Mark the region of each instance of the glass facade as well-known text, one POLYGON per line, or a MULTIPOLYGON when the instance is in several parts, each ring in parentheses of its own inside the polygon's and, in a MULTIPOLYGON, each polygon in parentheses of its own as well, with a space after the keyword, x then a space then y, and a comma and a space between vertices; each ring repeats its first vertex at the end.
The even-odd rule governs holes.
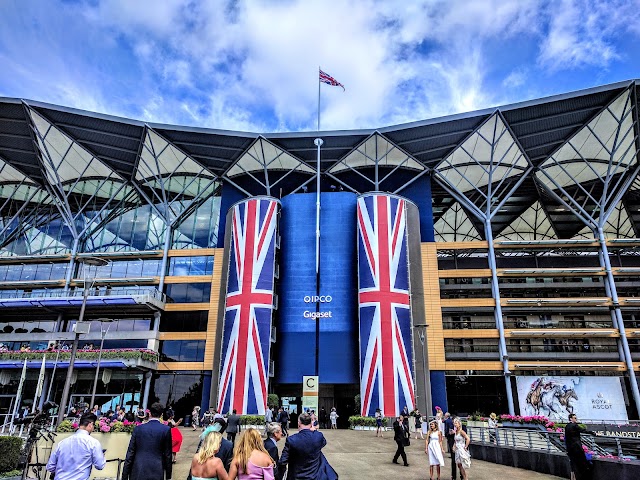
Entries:
POLYGON ((211 275, 213 271, 214 257, 212 256, 193 256, 191 257, 174 257, 170 258, 168 275, 173 276, 211 275))
POLYGON ((159 352, 161 361, 192 362, 204 362, 205 340, 165 340, 160 342, 159 352))
POLYGON ((195 406, 201 406, 204 380, 204 373, 195 371, 177 371, 175 372, 158 372, 153 374, 152 381, 152 390, 153 394, 150 399, 150 403, 157 401, 165 405, 172 405, 177 419, 190 415, 195 406))
POLYGON ((207 303, 210 301, 211 291, 211 282, 207 283, 191 283, 169 284, 166 288, 166 293, 169 300, 175 303, 207 303))
MULTIPOLYGON (((111 322, 103 322, 92 320, 87 321, 90 326, 90 333, 98 333, 102 330, 106 330, 108 328, 110 332, 144 331, 150 331, 153 323, 152 318, 127 318, 125 319, 115 319, 111 322)), ((77 321, 73 320, 68 322, 66 330, 71 333, 76 322, 77 321)))
POLYGON ((68 266, 68 263, 48 263, 38 264, 28 263, 30 264, 10 265, 0 265, 0 282, 23 281, 52 280, 61 280, 65 279, 68 266))
POLYGON ((89 278, 97 278, 101 279, 118 278, 153 277, 159 276, 161 272, 162 259, 133 259, 131 260, 114 260, 103 266, 93 267, 80 264, 78 277, 83 278, 85 269, 89 278))
POLYGON ((186 312, 165 312, 161 315, 160 322, 160 331, 165 332, 184 332, 188 331, 199 332, 203 332, 207 330, 208 315, 208 311, 188 311, 186 312))

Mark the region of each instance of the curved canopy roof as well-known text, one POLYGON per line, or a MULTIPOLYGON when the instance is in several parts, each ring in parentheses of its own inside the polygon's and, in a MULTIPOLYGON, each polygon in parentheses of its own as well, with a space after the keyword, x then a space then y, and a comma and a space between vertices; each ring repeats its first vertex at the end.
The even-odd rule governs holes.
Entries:
MULTIPOLYGON (((68 191, 84 188, 78 177, 102 185, 105 192, 121 182, 132 183, 169 197, 178 186, 184 197, 187 182, 192 198, 207 192, 220 177, 245 186, 244 178, 262 181, 261 168, 284 178, 286 168, 295 171, 287 178, 299 185, 315 174, 317 150, 313 139, 322 137, 321 169, 330 179, 353 178, 367 169, 380 167, 380 179, 398 167, 414 174, 429 173, 464 195, 479 208, 493 208, 487 204, 487 190, 506 193, 499 199, 503 202, 493 218, 495 229, 510 237, 522 236, 523 225, 538 224, 562 237, 578 235, 583 226, 550 192, 576 179, 581 185, 575 194, 597 199, 600 194, 599 176, 613 165, 617 172, 628 171, 636 164, 639 80, 632 80, 556 96, 462 114, 404 124, 363 130, 279 133, 251 133, 149 123, 63 107, 25 99, 0 98, 0 185, 17 184, 45 187, 55 174, 68 191), (524 172, 531 168, 535 172, 517 185, 517 193, 506 195, 524 172), (624 134, 613 138, 605 133, 616 129, 624 134), (479 156, 492 158, 491 162, 477 160, 479 156), (53 150, 43 156, 42 149, 53 150)), ((450 224, 477 222, 475 218, 464 219, 463 207, 440 186, 433 184, 434 223, 450 224)), ((635 182, 623 200, 631 213, 640 208, 640 181, 635 182)))

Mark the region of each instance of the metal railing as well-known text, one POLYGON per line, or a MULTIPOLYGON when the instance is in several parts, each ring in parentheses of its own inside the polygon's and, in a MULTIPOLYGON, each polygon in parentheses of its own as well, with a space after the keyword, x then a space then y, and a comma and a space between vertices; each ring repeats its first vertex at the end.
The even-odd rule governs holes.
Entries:
POLYGON ((484 445, 494 444, 498 446, 530 450, 543 451, 550 453, 558 454, 565 453, 564 443, 560 438, 560 434, 541 431, 533 429, 519 428, 502 428, 474 427, 467 427, 467 431, 470 438, 471 442, 484 445))
MULTIPOLYGON (((489 445, 543 452, 551 454, 566 454, 566 449, 563 433, 549 432, 524 428, 509 428, 467 427, 468 434, 472 443, 483 445, 489 445)), ((621 461, 634 460, 640 460, 640 439, 626 438, 583 434, 581 437, 583 445, 591 452, 597 456, 607 458, 616 458, 621 461)))
MULTIPOLYGON (((83 289, 67 290, 62 290, 42 291, 32 291, 10 290, 0 291, 0 299, 9 299, 18 298, 33 299, 56 298, 68 298, 83 297, 83 289)), ((166 295, 153 287, 119 288, 117 287, 110 290, 95 290, 89 293, 89 298, 95 297, 116 296, 128 295, 133 296, 137 296, 148 295, 155 300, 166 303, 166 295)))

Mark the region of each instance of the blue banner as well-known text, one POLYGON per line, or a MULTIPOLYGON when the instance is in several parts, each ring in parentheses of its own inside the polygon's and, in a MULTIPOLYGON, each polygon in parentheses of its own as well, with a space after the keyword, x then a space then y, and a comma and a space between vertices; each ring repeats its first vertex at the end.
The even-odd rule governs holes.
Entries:
POLYGON ((357 321, 356 258, 356 195, 345 192, 321 194, 320 293, 320 298, 316 300, 315 242, 316 194, 295 194, 284 197, 282 201, 281 235, 282 239, 278 318, 276 373, 276 383, 300 384, 302 376, 315 374, 316 320, 320 327, 319 350, 319 383, 343 384, 358 383, 357 321), (316 303, 320 300, 320 316, 317 320, 316 303))

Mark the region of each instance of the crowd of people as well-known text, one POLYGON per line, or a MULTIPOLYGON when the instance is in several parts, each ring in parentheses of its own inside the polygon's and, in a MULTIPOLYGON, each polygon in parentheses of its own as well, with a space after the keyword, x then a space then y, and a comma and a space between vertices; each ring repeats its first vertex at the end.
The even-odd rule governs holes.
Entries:
MULTIPOLYGON (((471 459, 469 451, 470 438, 464 429, 462 423, 459 418, 452 417, 449 412, 445 413, 437 406, 435 419, 429 421, 427 417, 423 417, 417 409, 410 413, 405 405, 402 412, 393 423, 394 439, 397 446, 392 462, 396 465, 401 457, 404 466, 409 466, 404 448, 410 445, 411 436, 415 433, 415 440, 420 435, 421 439, 425 439, 425 452, 428 456, 430 478, 439 480, 441 476, 441 470, 444 465, 445 441, 451 457, 451 479, 457 479, 459 470, 460 479, 467 480, 468 471, 471 465, 471 459)), ((382 436, 384 429, 382 425, 382 415, 378 409, 375 414, 377 427, 375 436, 382 436)))
MULTIPOLYGON (((313 409, 297 416, 298 433, 288 435, 289 412, 282 408, 269 407, 265 415, 265 440, 257 429, 248 428, 236 443, 236 437, 240 430, 240 415, 234 410, 226 417, 212 408, 200 415, 200 407, 194 407, 192 428, 201 428, 200 442, 191 460, 189 480, 280 480, 287 474, 289 479, 307 479, 332 480, 339 478, 322 453, 326 440, 320 429, 326 427, 335 428, 337 416, 335 408, 328 413, 322 409, 317 417, 313 409), (282 455, 279 454, 278 443, 286 437, 282 455)), ((471 462, 469 449, 470 439, 461 419, 444 412, 436 406, 436 418, 430 419, 415 411, 409 413, 406 407, 393 423, 393 439, 397 446, 392 462, 396 465, 401 458, 404 466, 409 466, 405 449, 410 444, 412 436, 424 438, 430 478, 440 480, 445 463, 445 445, 451 459, 451 479, 467 480, 471 462)), ((155 403, 146 411, 139 410, 135 416, 142 421, 133 431, 122 470, 122 480, 158 480, 169 479, 182 441, 182 435, 178 427, 183 420, 174 421, 174 409, 155 403)), ((90 409, 76 411, 78 427, 77 434, 62 441, 48 462, 47 469, 61 479, 65 479, 65 472, 75 471, 73 478, 88 480, 92 466, 99 470, 106 465, 99 441, 89 436, 101 415, 114 420, 125 420, 130 413, 119 407, 103 414, 97 405, 90 409)), ((572 414, 565 432, 567 451, 577 479, 589 478, 590 469, 582 448, 580 434, 586 432, 578 425, 576 416, 572 414)), ((375 414, 377 427, 376 436, 382 436, 384 431, 382 413, 378 409, 375 414)), ((489 425, 490 432, 498 427, 497 418, 492 414, 489 425)))
MULTIPOLYGON (((211 408, 201 415, 199 407, 194 408, 193 427, 203 429, 197 450, 191 461, 190 480, 282 480, 288 470, 287 479, 300 479, 337 480, 337 475, 322 453, 322 448, 327 444, 324 435, 319 431, 320 425, 314 414, 304 412, 297 417, 298 432, 290 437, 283 425, 289 421, 289 413, 279 408, 274 420, 265 425, 266 440, 257 429, 247 429, 236 443, 236 436, 239 431, 240 417, 234 409, 226 418, 211 408), (281 456, 278 451, 277 444, 283 437, 287 437, 281 456)), ((142 420, 132 433, 121 475, 121 480, 161 480, 172 478, 172 471, 182 438, 178 427, 183 420, 174 421, 173 410, 155 402, 147 411, 142 411, 144 418, 137 412, 135 418, 142 420), (176 432, 180 441, 176 443, 176 432)), ((74 435, 61 441, 47 464, 47 469, 60 479, 71 478, 81 480, 88 479, 93 467, 101 471, 106 464, 104 453, 98 440, 90 435, 100 417, 106 416, 110 419, 125 421, 130 413, 118 407, 103 414, 97 405, 92 408, 80 407, 71 411, 68 417, 78 422, 78 429, 74 435)), ((272 420, 275 409, 269 409, 272 420)))

